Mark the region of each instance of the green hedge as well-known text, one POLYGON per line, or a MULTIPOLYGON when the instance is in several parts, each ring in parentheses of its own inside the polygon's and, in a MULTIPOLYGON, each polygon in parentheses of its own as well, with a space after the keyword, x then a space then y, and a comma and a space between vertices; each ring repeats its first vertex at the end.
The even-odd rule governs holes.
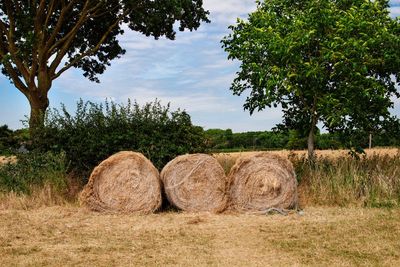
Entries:
POLYGON ((80 100, 77 104, 77 108, 74 115, 67 111, 63 104, 60 110, 52 109, 47 114, 44 128, 40 129, 40 133, 34 141, 34 148, 43 151, 64 151, 73 169, 87 174, 99 163, 114 153, 124 150, 129 150, 141 152, 153 162, 157 168, 161 169, 166 163, 178 155, 187 153, 202 152, 205 148, 203 128, 192 125, 190 116, 183 110, 171 111, 169 106, 162 106, 158 100, 140 107, 136 102, 132 103, 128 101, 127 106, 107 101, 100 104, 80 100))

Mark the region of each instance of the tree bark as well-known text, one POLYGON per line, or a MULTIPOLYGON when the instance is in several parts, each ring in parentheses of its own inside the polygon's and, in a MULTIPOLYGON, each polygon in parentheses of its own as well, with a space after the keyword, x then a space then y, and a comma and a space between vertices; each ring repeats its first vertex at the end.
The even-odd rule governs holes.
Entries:
POLYGON ((32 138, 34 139, 38 130, 42 127, 43 127, 44 123, 45 113, 49 105, 49 101, 47 96, 47 92, 46 94, 40 94, 38 95, 32 92, 29 96, 29 101, 31 110, 30 114, 29 123, 29 130, 32 138))
POLYGON ((308 158, 309 160, 313 160, 315 156, 315 150, 314 152, 315 146, 315 136, 314 132, 315 124, 311 129, 309 133, 307 142, 308 148, 308 158))
POLYGON ((372 133, 370 133, 369 136, 369 149, 372 149, 372 133))
POLYGON ((314 99, 314 105, 312 111, 312 115, 310 129, 307 142, 308 150, 308 159, 311 161, 313 161, 315 157, 315 128, 318 121, 318 119, 316 111, 316 99, 314 99))

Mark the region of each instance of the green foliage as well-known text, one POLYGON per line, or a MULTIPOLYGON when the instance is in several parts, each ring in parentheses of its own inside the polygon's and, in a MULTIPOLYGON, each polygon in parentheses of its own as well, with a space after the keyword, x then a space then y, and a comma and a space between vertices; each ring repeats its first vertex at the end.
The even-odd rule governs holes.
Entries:
POLYGON ((30 152, 32 153, 19 155, 16 163, 11 163, 4 165, 0 165, 0 191, 4 192, 8 192, 12 191, 17 193, 30 194, 32 189, 36 187, 41 187, 48 184, 58 192, 65 190, 67 185, 66 181, 67 165, 66 157, 65 153, 54 153, 50 152, 44 153, 30 152))
POLYGON ((302 137, 298 131, 296 130, 290 130, 288 133, 289 137, 288 142, 286 146, 287 149, 304 149, 306 146, 307 148, 307 142, 306 138, 302 137))
POLYGON ((3 73, 28 100, 31 107, 30 126, 32 135, 36 134, 35 128, 42 125, 45 112, 49 105, 48 94, 54 81, 70 68, 80 68, 85 77, 92 81, 99 82, 98 75, 102 74, 113 60, 125 54, 125 50, 120 46, 118 36, 124 33, 124 27, 157 39, 163 36, 168 39, 175 39, 177 26, 180 31, 189 30, 196 30, 202 22, 209 22, 207 17, 209 12, 203 9, 203 0, 131 0, 71 1, 48 0, 44 1, 0 1, 0 33, 2 37, 0 41, 0 65, 3 73))
MULTIPOLYGON (((271 131, 232 133, 230 129, 226 130, 218 129, 210 129, 205 132, 207 148, 215 152, 231 152, 253 150, 270 150, 287 149, 302 150, 307 148, 307 138, 304 133, 297 130, 271 131), (228 135, 231 140, 228 142, 228 135)), ((316 149, 351 149, 354 151, 369 147, 369 133, 362 131, 353 131, 349 134, 341 133, 322 133, 316 132, 316 149)), ((372 142, 373 147, 400 147, 400 125, 394 122, 390 126, 373 135, 372 142)))
POLYGON ((4 125, 0 127, 0 155, 10 154, 9 153, 10 149, 14 146, 13 135, 13 131, 9 129, 7 125, 4 125))
POLYGON ((341 148, 346 147, 345 144, 342 143, 340 138, 338 134, 334 134, 324 133, 317 136, 316 145, 317 148, 322 150, 331 149, 337 149, 341 148))
POLYGON ((369 129, 348 130, 341 132, 337 135, 345 147, 353 148, 357 148, 361 147, 366 148, 369 144, 369 135, 372 134, 372 146, 400 146, 400 120, 396 118, 392 118, 392 119, 384 121, 381 127, 374 130, 369 129))
POLYGON ((54 80, 68 68, 73 67, 82 69, 84 76, 93 81, 98 81, 96 75, 104 72, 110 61, 123 55, 125 51, 120 45, 117 36, 124 33, 123 24, 128 27, 147 36, 152 36, 156 39, 163 36, 169 39, 175 39, 176 33, 174 27, 178 23, 180 31, 197 29, 201 22, 209 22, 201 0, 181 0, 167 1, 159 0, 151 1, 143 0, 135 1, 131 0, 75 1, 62 2, 54 0, 43 2, 24 2, 12 3, 5 1, 0 1, 0 30, 3 36, 0 56, 3 67, 3 71, 16 85, 24 87, 21 83, 22 78, 29 87, 34 86, 41 87, 41 83, 50 83, 45 79, 54 80), (38 84, 32 84, 31 78, 38 77, 38 84), (26 66, 36 69, 31 73, 27 73, 26 66), (61 68, 58 67, 64 58, 61 68))
POLYGON ((17 146, 18 145, 25 144, 29 142, 31 138, 30 136, 29 129, 27 128, 22 128, 24 129, 19 129, 14 131, 13 134, 13 139, 17 146))
POLYGON ((277 149, 284 148, 288 140, 286 134, 275 132, 254 132, 232 133, 231 129, 224 130, 220 129, 210 129, 204 132, 207 140, 207 147, 214 151, 222 151, 222 150, 226 152, 230 150, 235 151, 235 150, 264 149, 277 149))
POLYGON ((158 100, 140 107, 136 102, 132 104, 130 100, 126 106, 107 101, 103 104, 98 104, 91 102, 84 103, 81 99, 77 104, 77 108, 74 115, 68 112, 64 105, 60 110, 54 109, 48 112, 44 127, 35 143, 35 147, 43 151, 65 151, 67 159, 71 162, 71 167, 79 172, 88 173, 103 160, 115 153, 124 150, 131 150, 141 152, 153 162, 157 168, 161 169, 166 163, 178 155, 193 152, 200 152, 204 150, 204 136, 203 129, 192 125, 190 117, 185 111, 170 111, 169 106, 163 107, 158 100))
POLYGON ((19 129, 14 131, 10 129, 9 129, 7 125, 4 125, 0 127, 0 155, 10 155, 16 153, 18 149, 22 145, 29 143, 30 138, 29 131, 28 129, 19 129))
POLYGON ((233 134, 231 129, 224 130, 220 129, 208 129, 210 130, 205 131, 206 142, 208 147, 213 149, 232 148, 232 142, 233 134))
POLYGON ((228 53, 230 59, 238 59, 241 63, 241 68, 233 82, 231 89, 237 95, 250 91, 244 105, 251 113, 273 106, 281 106, 284 114, 283 124, 288 128, 304 132, 313 133, 318 122, 322 122, 325 128, 332 132, 347 132, 363 130, 374 133, 381 129, 390 118, 389 108, 393 107, 392 97, 400 97, 395 85, 400 85, 400 20, 390 18, 388 8, 388 1, 382 0, 378 1, 316 0, 299 1, 287 0, 257 1, 257 10, 249 15, 248 20, 238 20, 237 24, 229 27, 233 32, 222 40, 223 46, 228 53))
POLYGON ((1 138, 0 140, 3 140, 11 135, 13 131, 10 129, 9 128, 7 125, 2 125, 4 126, 0 126, 0 138, 1 138))

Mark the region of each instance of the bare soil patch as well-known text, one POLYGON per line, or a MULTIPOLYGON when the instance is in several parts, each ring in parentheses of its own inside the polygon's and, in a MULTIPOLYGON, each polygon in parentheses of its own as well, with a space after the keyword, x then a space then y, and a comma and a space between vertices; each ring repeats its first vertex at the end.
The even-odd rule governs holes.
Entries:
POLYGON ((3 266, 162 266, 166 265, 193 266, 295 266, 299 265, 324 266, 332 265, 337 266, 360 265, 399 266, 400 262, 400 209, 308 208, 304 210, 304 215, 294 214, 287 216, 276 215, 262 216, 258 215, 234 214, 213 215, 206 213, 188 214, 175 212, 139 216, 95 213, 82 208, 74 207, 56 206, 27 211, 23 210, 0 210, 0 257, 3 266))

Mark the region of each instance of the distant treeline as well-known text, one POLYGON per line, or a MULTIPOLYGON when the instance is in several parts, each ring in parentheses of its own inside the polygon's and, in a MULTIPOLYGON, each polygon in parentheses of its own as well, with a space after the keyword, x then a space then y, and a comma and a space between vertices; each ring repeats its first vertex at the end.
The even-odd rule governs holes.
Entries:
MULTIPOLYGON (((237 133, 233 133, 231 129, 224 130, 222 129, 210 129, 205 131, 207 147, 213 151, 258 150, 299 149, 307 149, 307 137, 302 136, 297 130, 291 130, 283 132, 273 131, 261 131, 237 133)), ((335 133, 317 133, 316 140, 316 149, 337 149, 353 147, 354 148, 368 148, 369 144, 369 133, 356 132, 351 135, 335 133)), ((400 136, 390 133, 383 132, 382 134, 372 134, 372 146, 400 146, 400 136)))
POLYGON ((10 129, 7 125, 2 125, 4 126, 0 126, 0 155, 4 155, 11 154, 12 152, 16 150, 29 141, 29 133, 28 129, 22 129, 14 131, 10 129))
MULTIPOLYGON (((214 152, 249 150, 268 150, 291 149, 307 149, 307 138, 296 130, 282 131, 254 131, 238 133, 233 133, 231 129, 210 129, 205 131, 201 134, 202 128, 198 127, 199 133, 199 137, 202 136, 204 150, 214 152)), ((317 133, 316 138, 316 149, 336 149, 361 148, 368 148, 369 144, 369 133, 357 132, 352 134, 326 133, 317 133)), ((5 125, 0 127, 0 155, 12 153, 23 145, 29 143, 29 134, 28 129, 22 129, 13 131, 5 125)), ((395 131, 389 133, 384 132, 372 135, 372 146, 375 147, 400 147, 400 135, 395 131)))

